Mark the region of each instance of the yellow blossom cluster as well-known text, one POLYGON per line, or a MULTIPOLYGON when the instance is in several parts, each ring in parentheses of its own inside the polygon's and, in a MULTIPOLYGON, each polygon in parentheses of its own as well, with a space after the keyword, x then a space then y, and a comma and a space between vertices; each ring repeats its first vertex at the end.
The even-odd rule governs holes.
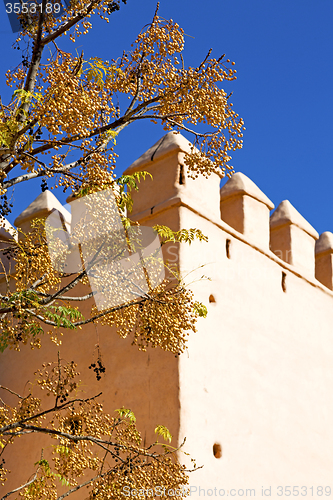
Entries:
MULTIPOLYGON (((194 146, 191 154, 187 154, 185 159, 191 176, 208 175, 213 171, 222 177, 233 172, 230 162, 230 153, 242 147, 244 122, 233 109, 230 98, 220 85, 224 82, 236 79, 236 71, 230 61, 223 55, 218 58, 211 57, 211 50, 197 67, 186 67, 183 55, 184 43, 184 32, 174 21, 161 19, 156 13, 151 24, 139 34, 130 51, 111 61, 104 61, 98 58, 85 59, 84 52, 76 55, 65 52, 58 47, 54 55, 48 57, 43 65, 40 60, 32 61, 29 70, 20 66, 13 72, 7 72, 7 84, 21 90, 3 113, 3 136, 8 148, 5 171, 7 175, 18 163, 25 170, 50 176, 60 176, 60 185, 66 188, 80 187, 84 175, 92 182, 98 182, 98 176, 93 179, 98 168, 106 171, 112 176, 117 156, 114 151, 115 137, 122 129, 137 120, 146 119, 154 123, 161 122, 166 130, 188 131, 192 133, 194 146), (75 152, 77 159, 69 163, 68 159, 75 152), (203 126, 208 127, 208 131, 203 132, 203 126), (31 74, 35 65, 33 81, 31 74)), ((59 36, 64 32, 58 27, 59 19, 49 26, 40 42, 41 46, 48 38, 47 32, 55 28, 54 36, 59 36)), ((71 23, 84 2, 76 2, 72 7, 72 12, 67 14, 67 23, 71 23)), ((102 11, 107 8, 103 2, 95 2, 102 11)), ((33 36, 29 31, 24 36, 33 36)), ((80 23, 73 23, 76 29, 80 23)), ((90 27, 89 21, 84 30, 90 27)))
POLYGON ((181 283, 170 285, 170 281, 165 280, 162 284, 155 288, 148 298, 127 308, 123 308, 116 312, 112 312, 101 317, 101 324, 106 324, 111 326, 115 325, 117 332, 123 339, 129 335, 134 336, 132 344, 137 345, 139 349, 145 351, 149 345, 154 348, 159 347, 176 355, 185 351, 187 338, 190 332, 196 332, 195 326, 198 316, 194 308, 194 299, 191 291, 183 287, 181 283))
MULTIPOLYGON (((7 85, 14 90, 8 105, 0 102, 0 191, 3 196, 16 184, 39 178, 55 179, 53 187, 69 188, 75 198, 108 189, 114 189, 120 217, 127 232, 133 223, 124 216, 124 209, 131 207, 130 188, 137 189, 138 178, 127 176, 116 181, 114 172, 117 156, 115 148, 117 137, 126 126, 143 119, 162 124, 165 130, 186 131, 193 135, 193 150, 185 158, 190 176, 217 174, 221 176, 232 175, 231 152, 242 147, 243 121, 235 111, 222 85, 237 78, 234 63, 222 56, 215 58, 209 53, 195 68, 186 66, 184 58, 184 32, 176 22, 159 17, 157 9, 151 23, 140 32, 129 51, 109 61, 66 52, 60 48, 60 38, 67 35, 73 42, 92 28, 91 17, 96 14, 108 22, 108 16, 119 7, 120 0, 71 0, 69 7, 57 19, 51 13, 33 14, 17 38, 17 46, 27 42, 27 55, 16 69, 6 73, 7 85), (24 171, 18 175, 16 166, 24 171)), ((42 456, 35 466, 35 475, 19 488, 19 496, 28 500, 60 499, 59 488, 66 486, 70 494, 88 486, 90 500, 122 499, 125 485, 140 491, 159 486, 177 490, 188 483, 187 472, 178 462, 177 450, 168 446, 143 448, 133 413, 119 409, 117 417, 106 414, 96 397, 84 398, 80 393, 75 362, 65 363, 59 358, 55 364, 47 363, 36 374, 36 381, 27 397, 23 397, 6 388, 0 388, 18 397, 19 403, 13 407, 0 399, 0 455, 22 435, 44 434, 53 445, 53 453, 42 456), (53 398, 53 406, 45 407, 39 390, 53 398)), ((5 291, 0 296, 0 352, 8 347, 19 350, 21 345, 30 342, 31 347, 41 348, 44 329, 49 329, 52 340, 58 344, 63 331, 82 327, 86 323, 99 322, 115 327, 121 337, 131 336, 133 343, 141 350, 158 347, 177 355, 185 351, 188 332, 195 332, 198 316, 204 316, 207 311, 184 286, 181 279, 167 280, 135 299, 100 312, 92 306, 89 317, 83 318, 76 301, 93 299, 86 270, 66 274, 53 268, 42 221, 36 221, 32 228, 0 252, 3 258, 15 262, 15 269, 5 274, 5 291), (74 296, 78 287, 86 295, 74 296)), ((207 239, 196 229, 173 232, 162 225, 158 231, 167 241, 190 242, 195 237, 207 239)), ((104 220, 103 205, 95 210, 96 219, 104 220)), ((0 465, 0 480, 5 476, 5 467, 0 465)), ((5 217, 8 205, 0 206, 5 217)), ((78 245, 82 235, 77 232, 76 236, 78 245)), ((82 249, 78 246, 82 263, 82 249)), ((94 241, 99 245, 99 234, 94 241)))
MULTIPOLYGON (((28 478, 26 484, 18 485, 19 497, 28 500, 58 499, 64 490, 67 496, 83 488, 90 499, 109 500, 121 500, 127 488, 141 490, 158 487, 168 490, 180 490, 188 484, 188 476, 184 466, 179 463, 175 452, 180 450, 158 440, 149 447, 143 446, 141 436, 137 429, 135 416, 131 411, 123 408, 116 411, 114 416, 107 414, 98 400, 98 396, 83 398, 79 390, 80 383, 77 377, 75 364, 64 362, 59 356, 57 362, 45 364, 36 374, 38 383, 30 384, 29 394, 24 397, 4 387, 5 396, 2 395, 0 409, 0 441, 2 449, 18 445, 18 437, 25 435, 32 440, 36 433, 44 437, 44 448, 41 452, 40 460, 35 463, 35 472, 32 480, 28 478), (41 398, 33 395, 40 389, 46 389, 53 400, 48 399, 48 406, 44 406, 41 398), (5 402, 6 393, 17 397, 18 403, 15 407, 5 402)), ((0 480, 4 485, 8 471, 2 466, 0 470, 0 480)), ((183 498, 180 494, 173 497, 177 499, 183 498)), ((163 430, 169 435, 168 430, 163 430)))

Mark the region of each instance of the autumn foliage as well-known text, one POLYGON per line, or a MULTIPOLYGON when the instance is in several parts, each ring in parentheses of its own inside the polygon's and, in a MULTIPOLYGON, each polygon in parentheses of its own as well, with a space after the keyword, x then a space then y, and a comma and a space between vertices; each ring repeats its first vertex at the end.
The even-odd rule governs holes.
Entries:
MULTIPOLYGON (((223 55, 213 58, 210 50, 197 67, 186 67, 184 55, 184 32, 176 22, 159 17, 158 8, 149 24, 139 33, 130 50, 105 61, 98 58, 85 59, 84 51, 69 53, 61 49, 61 38, 67 36, 74 42, 92 28, 91 16, 99 16, 108 23, 111 14, 119 8, 119 2, 107 0, 74 0, 58 19, 44 12, 22 15, 22 30, 15 44, 25 55, 15 70, 6 72, 7 85, 13 89, 12 99, 6 104, 0 101, 0 189, 3 201, 1 208, 3 218, 9 213, 8 197, 13 186, 40 177, 43 189, 50 182, 55 189, 60 187, 76 198, 113 188, 124 228, 130 227, 131 189, 139 189, 140 175, 116 177, 114 173, 117 157, 115 146, 117 135, 127 126, 136 121, 145 119, 163 125, 164 130, 185 131, 193 135, 193 149, 185 158, 188 174, 195 178, 200 174, 207 176, 214 172, 222 177, 233 173, 230 153, 242 147, 243 121, 233 109, 230 97, 221 87, 222 82, 236 79, 234 65, 223 55), (203 125, 210 131, 202 133, 203 125)), ((160 485, 175 489, 186 486, 189 472, 178 462, 179 450, 170 446, 168 430, 159 425, 156 431, 162 438, 162 443, 153 443, 151 447, 143 447, 132 411, 120 408, 114 417, 106 414, 96 395, 82 398, 75 362, 67 363, 60 358, 54 363, 46 363, 36 375, 36 387, 26 397, 16 393, 17 405, 6 404, 5 395, 14 391, 2 386, 0 405, 0 454, 2 460, 13 442, 22 435, 46 434, 54 445, 52 462, 41 454, 32 477, 1 498, 50 499, 60 500, 86 486, 89 499, 121 499, 123 486, 145 489, 160 485), (50 394, 53 404, 46 404, 40 390, 50 394)), ((113 326, 123 339, 131 334, 133 343, 142 350, 155 346, 178 355, 185 351, 188 333, 195 331, 197 318, 206 314, 205 306, 197 302, 176 269, 169 269, 164 282, 136 300, 99 312, 93 306, 89 317, 83 317, 80 311, 80 301, 91 298, 86 271, 74 274, 62 273, 52 267, 48 250, 43 220, 36 220, 28 235, 21 233, 0 254, 16 264, 12 272, 4 272, 0 302, 0 349, 42 348, 44 333, 49 333, 54 341, 60 345, 59 329, 78 329, 84 324, 96 322, 113 326), (78 286, 86 285, 85 295, 74 295, 78 286)), ((156 229, 162 242, 191 242, 194 238, 207 239, 199 230, 191 229, 174 232, 162 225, 156 229)), ((3 463, 0 473, 5 481, 6 467, 3 463)))

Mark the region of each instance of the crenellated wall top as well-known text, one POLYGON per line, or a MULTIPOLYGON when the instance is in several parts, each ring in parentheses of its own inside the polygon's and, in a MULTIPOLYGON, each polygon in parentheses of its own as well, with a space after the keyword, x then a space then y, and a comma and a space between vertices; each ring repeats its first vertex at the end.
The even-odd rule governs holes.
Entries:
POLYGON ((225 185, 221 188, 220 193, 221 201, 226 201, 228 198, 241 195, 245 195, 249 196, 258 201, 264 204, 271 210, 274 208, 274 204, 271 201, 258 187, 255 183, 244 174, 240 172, 237 172, 231 177, 225 185))
MULTIPOLYGON (((191 143, 179 133, 169 132, 146 151, 126 171, 127 175, 142 170, 153 171, 153 182, 150 177, 141 182, 139 192, 133 192, 134 205, 132 215, 134 220, 153 219, 161 212, 165 212, 169 206, 174 208, 182 205, 191 209, 199 215, 216 223, 219 220, 242 235, 242 239, 269 255, 273 254, 281 260, 294 267, 296 271, 312 280, 316 278, 328 288, 333 290, 333 258, 327 259, 319 258, 324 254, 333 255, 333 234, 327 231, 319 237, 318 233, 287 199, 282 201, 271 216, 270 212, 275 206, 253 181, 241 172, 234 174, 219 191, 219 178, 215 174, 207 179, 201 177, 195 181, 187 176, 186 167, 182 162, 183 154, 191 152, 191 143)), ((59 210, 64 216, 65 220, 70 220, 70 215, 50 191, 44 191, 15 219, 15 224, 23 229, 28 227, 32 219, 39 217, 45 217, 55 209, 59 210)))

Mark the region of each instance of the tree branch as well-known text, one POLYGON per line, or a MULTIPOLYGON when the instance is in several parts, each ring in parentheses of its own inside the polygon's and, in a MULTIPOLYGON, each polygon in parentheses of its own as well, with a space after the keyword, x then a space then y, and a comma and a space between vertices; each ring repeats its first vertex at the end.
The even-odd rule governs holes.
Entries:
MULTIPOLYGON (((95 292, 90 292, 90 293, 86 295, 81 297, 65 296, 61 296, 60 298, 61 300, 76 301, 82 301, 87 300, 93 296, 95 292)), ((42 296, 49 297, 51 295, 40 292, 37 292, 37 294, 42 296)))
MULTIPOLYGON (((56 411, 60 411, 71 405, 76 402, 86 403, 95 399, 102 395, 102 391, 96 395, 92 397, 84 399, 78 398, 72 399, 64 403, 59 406, 56 405, 49 409, 28 417, 24 419, 14 423, 0 428, 0 434, 7 435, 12 435, 10 431, 21 427, 27 422, 38 419, 48 414, 56 411)), ((26 399, 25 397, 21 399, 26 399)), ((39 427, 36 428, 39 429, 39 427)))
POLYGON ((0 385, 0 389, 6 390, 7 391, 21 399, 26 399, 24 398, 14 391, 2 385, 0 385))
MULTIPOLYGON (((31 63, 29 68, 24 87, 24 90, 28 92, 33 92, 41 59, 44 45, 42 41, 43 24, 45 15, 45 9, 47 0, 42 0, 41 11, 39 16, 38 29, 36 38, 34 44, 31 63)), ((23 104, 23 108, 25 112, 28 112, 30 105, 30 101, 23 104)))
MULTIPOLYGON (((88 134, 82 136, 82 134, 76 134, 63 139, 61 139, 61 145, 65 145, 69 144, 78 140, 82 140, 94 137, 96 135, 101 134, 110 130, 113 130, 121 126, 130 121, 130 122, 135 121, 135 114, 151 104, 158 102, 161 98, 160 94, 144 102, 139 105, 133 110, 128 114, 121 117, 109 124, 104 126, 97 127, 88 134)), ((49 144, 37 148, 30 153, 33 155, 38 154, 53 148, 59 143, 56 139, 49 144)))
MULTIPOLYGON (((137 449, 133 448, 129 445, 128 446, 115 442, 88 435, 80 435, 70 434, 59 430, 41 427, 19 423, 15 424, 15 428, 20 428, 25 430, 29 430, 43 434, 51 435, 70 440, 76 443, 83 441, 88 441, 95 444, 100 447, 112 454, 113 454, 112 450, 105 447, 105 445, 120 448, 131 451, 140 455, 146 456, 158 460, 159 456, 157 452, 148 453, 146 449, 142 449, 141 453, 137 449)), ((11 435, 11 431, 6 431, 1 433, 4 435, 11 435)), ((169 454, 179 450, 183 445, 174 450, 167 452, 169 454)), ((118 456, 116 457, 121 460, 123 460, 118 456)), ((153 444, 161 444, 157 442, 153 444)))
POLYGON ((62 500, 71 494, 86 486, 90 484, 94 481, 99 478, 101 478, 107 474, 107 473, 100 475, 93 477, 95 478, 90 479, 83 483, 74 487, 58 497, 57 500, 62 500))
MULTIPOLYGON (((144 298, 143 299, 135 301, 118 306, 108 309, 104 310, 100 313, 88 319, 72 323, 74 328, 88 324, 108 314, 142 303, 149 299, 144 298)), ((49 320, 29 309, 25 309, 28 313, 35 317, 44 323, 49 325, 59 327, 59 325, 53 321, 49 320)))
MULTIPOLYGON (((47 0, 42 0, 41 11, 39 17, 38 27, 36 39, 35 38, 31 62, 23 89, 27 92, 32 92, 34 88, 42 55, 43 49, 43 45, 41 41, 43 29, 43 24, 45 13, 45 8, 47 0)), ((22 109, 19 114, 18 121, 22 123, 24 119, 28 112, 30 105, 30 99, 26 99, 28 100, 22 104, 22 109)), ((4 159, 4 160, 0 162, 0 170, 6 171, 10 163, 6 160, 11 156, 7 154, 4 159)), ((15 144, 17 137, 14 137, 13 143, 15 144)))
POLYGON ((36 480, 39 468, 39 466, 32 479, 26 483, 15 489, 7 493, 2 497, 1 496, 1 500, 4 500, 11 495, 27 487, 31 484, 36 480))
POLYGON ((67 31, 83 19, 96 7, 103 2, 100 0, 95 0, 90 3, 86 8, 79 13, 72 19, 63 25, 58 28, 55 32, 44 37, 42 41, 43 45, 45 45, 54 40, 61 35, 67 31))
MULTIPOLYGON (((96 128, 90 133, 85 135, 77 134, 60 140, 48 141, 48 143, 31 151, 29 155, 32 159, 36 155, 54 148, 57 145, 64 146, 69 145, 73 142, 80 140, 88 139, 100 134, 117 129, 120 131, 135 120, 144 118, 143 114, 158 107, 159 106, 149 106, 161 100, 160 94, 140 104, 132 111, 127 110, 123 116, 109 124, 96 128)), ((58 169, 46 168, 37 172, 32 172, 18 176, 11 180, 6 181, 2 183, 4 189, 7 189, 19 183, 35 178, 41 177, 48 173, 58 173, 66 175, 66 171, 70 170, 87 161, 91 155, 105 148, 112 138, 110 137, 79 160, 70 163, 58 169)), ((11 163, 7 163, 4 170, 7 175, 13 168, 19 164, 20 160, 20 155, 26 153, 18 151, 18 158, 11 163)), ((158 115, 154 116, 148 118, 159 119, 158 115)), ((38 164, 42 162, 34 158, 38 164)))

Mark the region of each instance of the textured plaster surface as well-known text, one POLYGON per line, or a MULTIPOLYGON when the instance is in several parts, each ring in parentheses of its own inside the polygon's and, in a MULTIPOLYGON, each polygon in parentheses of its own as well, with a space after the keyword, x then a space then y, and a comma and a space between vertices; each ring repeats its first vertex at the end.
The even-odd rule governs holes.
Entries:
POLYGON ((311 235, 314 239, 318 239, 319 236, 317 232, 306 220, 293 206, 288 200, 283 200, 279 205, 275 211, 272 215, 270 224, 271 228, 276 228, 282 226, 286 224, 288 225, 292 224, 297 226, 304 231, 311 235))
POLYGON ((250 241, 254 242, 261 247, 267 250, 269 249, 270 234, 269 229, 269 218, 270 214, 269 209, 266 204, 254 198, 243 193, 240 193, 236 195, 225 199, 221 199, 221 214, 222 220, 242 234, 250 241))
POLYGON ((237 172, 231 177, 225 185, 221 188, 220 193, 221 200, 222 202, 226 200, 231 197, 239 195, 244 195, 250 196, 256 200, 265 204, 271 211, 274 207, 274 204, 269 199, 258 187, 255 183, 244 174, 240 172, 237 172))
MULTIPOLYGON (((333 415, 333 404, 330 396, 333 386, 333 372, 331 368, 333 321, 332 297, 309 285, 292 273, 286 272, 286 292, 282 291, 281 280, 284 269, 257 251, 211 226, 209 222, 201 222, 200 228, 208 235, 210 242, 206 245, 197 243, 190 249, 182 247, 181 260, 187 271, 206 261, 207 267, 199 270, 213 280, 195 284, 196 296, 208 305, 208 318, 200 321, 199 333, 190 337, 188 355, 180 358, 181 437, 187 435, 188 450, 206 467, 191 477, 192 484, 206 488, 217 486, 223 488, 254 488, 261 493, 261 486, 274 486, 283 485, 304 485, 329 484, 331 479, 333 434, 330 422, 333 415), (222 445, 222 459, 213 457, 212 448, 215 441, 222 445), (225 247, 226 239, 230 239, 230 259, 226 257, 225 247), (217 302, 209 304, 208 298, 211 293, 217 302)), ((184 209, 181 220, 184 226, 200 224, 195 215, 184 209)))
MULTIPOLYGON (((186 435, 186 448, 203 468, 191 475, 191 485, 207 489, 227 490, 256 488, 256 497, 261 496, 261 487, 271 488, 271 498, 278 499, 276 486, 331 486, 333 463, 333 367, 333 325, 332 257, 323 238, 327 260, 321 261, 321 252, 317 253, 316 280, 314 276, 314 246, 317 233, 295 214, 285 202, 281 219, 283 223, 274 225, 271 234, 271 250, 266 246, 269 233, 268 205, 252 196, 254 191, 238 193, 228 219, 221 220, 218 207, 219 184, 214 180, 186 181, 179 186, 179 168, 182 149, 172 146, 148 165, 147 160, 151 152, 132 167, 151 171, 155 179, 141 182, 139 194, 134 193, 133 219, 145 225, 164 224, 174 229, 196 227, 209 237, 208 243, 195 242, 190 245, 170 245, 164 248, 165 259, 178 263, 197 299, 207 305, 208 316, 199 320, 197 333, 190 336, 187 352, 178 358, 156 349, 141 353, 126 340, 119 339, 112 328, 88 326, 77 332, 65 332, 60 350, 64 357, 78 361, 87 394, 103 392, 101 399, 109 412, 121 406, 132 408, 147 443, 152 439, 154 426, 164 423, 180 443, 186 435), (107 373, 98 384, 89 368, 98 337, 107 373), (212 455, 215 442, 221 445, 222 457, 218 460, 212 455), (212 294, 215 302, 208 302, 212 294)), ((42 351, 5 352, 0 358, 0 381, 17 391, 25 393, 33 371, 46 359, 56 359, 58 347, 46 339, 42 351)), ((17 465, 20 456, 25 456, 20 465, 21 478, 25 478, 32 473, 31 464, 39 458, 39 452, 21 439, 20 448, 10 458, 10 469, 17 465)), ((201 498, 197 492, 190 498, 201 498)), ((87 315, 87 303, 82 313, 87 315)))

